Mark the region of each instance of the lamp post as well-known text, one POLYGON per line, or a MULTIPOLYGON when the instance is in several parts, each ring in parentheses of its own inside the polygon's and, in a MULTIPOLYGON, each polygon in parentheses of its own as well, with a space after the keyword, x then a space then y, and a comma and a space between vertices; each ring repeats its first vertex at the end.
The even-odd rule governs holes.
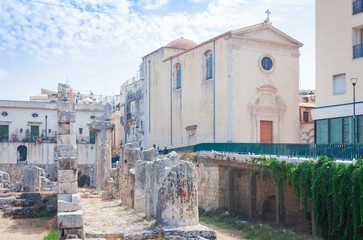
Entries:
POLYGON ((356 123, 355 106, 355 88, 358 78, 352 78, 350 79, 353 86, 353 158, 355 158, 356 152, 355 154, 356 142, 356 123))

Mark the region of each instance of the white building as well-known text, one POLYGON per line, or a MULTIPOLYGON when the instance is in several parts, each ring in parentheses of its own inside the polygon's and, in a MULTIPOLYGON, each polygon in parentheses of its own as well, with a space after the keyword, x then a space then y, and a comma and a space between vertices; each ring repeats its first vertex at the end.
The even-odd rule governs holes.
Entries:
POLYGON ((363 0, 346 1, 338 0, 316 0, 316 92, 317 96, 316 103, 316 108, 313 112, 313 118, 315 121, 315 132, 316 143, 323 144, 353 144, 353 87, 351 81, 357 81, 356 86, 356 124, 356 142, 363 145, 363 0))

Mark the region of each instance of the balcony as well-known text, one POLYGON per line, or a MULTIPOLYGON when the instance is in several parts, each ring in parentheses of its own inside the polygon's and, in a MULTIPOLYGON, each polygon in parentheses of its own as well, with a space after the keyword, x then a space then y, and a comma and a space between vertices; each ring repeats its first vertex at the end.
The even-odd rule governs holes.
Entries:
POLYGON ((354 45, 353 48, 353 59, 363 57, 363 44, 356 44, 358 45, 354 45))
POLYGON ((363 12, 363 0, 355 0, 353 3, 353 15, 356 14, 361 13, 359 12, 363 12))
POLYGON ((28 143, 26 142, 33 143, 56 143, 57 141, 56 137, 52 136, 43 137, 32 135, 28 135, 10 134, 12 135, 6 134, 2 134, 0 137, 0 142, 19 142, 28 143))

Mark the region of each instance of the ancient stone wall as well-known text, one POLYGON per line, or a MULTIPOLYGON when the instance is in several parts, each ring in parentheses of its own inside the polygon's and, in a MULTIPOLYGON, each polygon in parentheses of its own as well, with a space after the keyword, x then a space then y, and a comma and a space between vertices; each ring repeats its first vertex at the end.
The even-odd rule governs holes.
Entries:
POLYGON ((280 201, 278 198, 277 190, 269 171, 263 171, 262 179, 258 169, 249 165, 250 159, 240 154, 240 159, 237 159, 233 156, 215 155, 211 154, 203 155, 199 156, 197 167, 199 190, 199 207, 209 206, 215 209, 223 209, 236 212, 247 218, 262 220, 284 225, 308 233, 312 233, 311 211, 310 204, 308 209, 307 218, 304 217, 303 213, 299 211, 296 198, 291 187, 286 192, 282 201, 282 208, 280 211, 280 201))

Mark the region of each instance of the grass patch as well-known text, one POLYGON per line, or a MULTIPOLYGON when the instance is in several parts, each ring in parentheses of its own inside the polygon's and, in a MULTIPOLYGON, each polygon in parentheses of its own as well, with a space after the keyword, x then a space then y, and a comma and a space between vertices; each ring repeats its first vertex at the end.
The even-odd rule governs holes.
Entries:
POLYGON ((52 230, 47 234, 48 235, 44 237, 43 240, 58 240, 59 238, 59 231, 57 230, 52 230))
POLYGON ((18 226, 16 225, 13 225, 9 226, 9 229, 13 230, 17 230, 18 228, 18 226))
POLYGON ((35 205, 34 206, 35 213, 36 215, 35 217, 41 220, 49 220, 55 217, 57 213, 56 206, 57 206, 57 194, 52 194, 46 196, 41 199, 41 202, 35 205), (54 208, 52 212, 48 210, 47 205, 52 205, 56 207, 54 208))
POLYGON ((283 229, 279 228, 275 228, 265 224, 253 222, 249 222, 244 224, 237 224, 236 222, 242 218, 235 214, 231 213, 228 215, 224 215, 225 211, 221 210, 216 211, 211 213, 207 213, 204 209, 200 208, 199 211, 199 221, 216 226, 223 229, 232 229, 241 231, 241 236, 248 239, 259 240, 317 240, 321 238, 319 238, 296 233, 290 230, 283 229))

